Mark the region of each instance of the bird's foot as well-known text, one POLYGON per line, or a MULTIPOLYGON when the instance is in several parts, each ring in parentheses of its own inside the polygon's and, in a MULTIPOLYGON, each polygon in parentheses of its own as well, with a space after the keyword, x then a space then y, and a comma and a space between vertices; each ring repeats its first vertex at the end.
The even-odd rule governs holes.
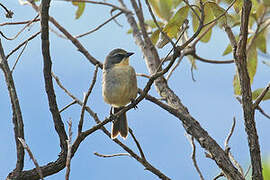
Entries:
MULTIPOLYGON (((135 99, 131 99, 131 102, 132 104, 135 103, 135 99)), ((138 107, 136 104, 134 107, 135 110, 139 108, 138 107)))

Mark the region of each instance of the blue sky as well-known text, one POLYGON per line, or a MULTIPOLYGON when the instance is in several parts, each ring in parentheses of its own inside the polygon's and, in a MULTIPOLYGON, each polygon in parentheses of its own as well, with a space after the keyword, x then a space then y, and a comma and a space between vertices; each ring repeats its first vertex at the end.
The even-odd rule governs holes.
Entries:
MULTIPOLYGON (((237 160, 246 168, 249 163, 249 156, 246 135, 244 130, 241 106, 234 97, 232 83, 235 68, 234 64, 224 65, 216 65, 197 62, 198 70, 194 71, 196 82, 192 81, 188 59, 184 59, 168 83, 188 109, 190 113, 222 147, 231 127, 233 115, 236 117, 236 128, 230 142, 231 151, 237 160)), ((142 147, 149 162, 172 179, 199 179, 192 164, 190 156, 191 152, 191 147, 187 139, 181 122, 165 111, 144 99, 139 105, 137 110, 129 110, 128 115, 129 125, 133 130, 142 147)), ((41 166, 56 159, 60 149, 58 139, 49 110, 45 92, 42 71, 42 60, 40 36, 28 43, 25 51, 19 61, 13 74, 23 115, 25 130, 25 139, 41 166)), ((129 157, 118 157, 106 159, 97 157, 92 153, 111 154, 125 152, 100 131, 96 131, 82 143, 72 161, 70 179, 124 179, 137 180, 142 179, 153 180, 158 178, 150 172, 146 171, 142 165, 129 157)), ((91 82, 94 70, 94 66, 82 55, 70 41, 58 37, 54 33, 50 33, 50 41, 51 55, 53 62, 53 71, 73 94, 82 99, 91 82)), ((96 58, 102 62, 110 50, 119 47, 136 53, 131 58, 130 64, 135 68, 137 73, 148 73, 142 54, 131 36, 126 34, 129 27, 124 16, 122 15, 117 19, 123 26, 122 28, 111 22, 97 32, 79 39, 86 49, 96 58)), ((109 18, 110 9, 97 5, 87 4, 84 14, 79 20, 75 20, 75 8, 69 3, 57 1, 52 1, 50 10, 50 14, 73 35, 78 35, 94 28, 109 18)), ((15 167, 16 157, 12 120, 12 112, 3 74, 1 72, 0 81, 0 112, 2 119, 0 130, 0 179, 4 179, 11 170, 15 167)), ((197 51, 200 56, 212 59, 231 59, 230 55, 225 57, 221 57, 222 52, 229 42, 225 34, 219 29, 215 29, 211 39, 211 43, 205 44, 199 44, 197 51)), ((87 103, 98 115, 101 120, 109 115, 109 106, 103 102, 101 94, 101 72, 99 69, 97 82, 87 103)), ((256 111, 256 119, 262 155, 266 159, 270 151, 269 134, 270 121, 256 111)), ((7 1, 3 4, 15 12, 13 20, 5 19, 2 12, 1 22, 11 21, 15 22, 34 18, 36 14, 30 6, 22 6, 16 1, 7 1)), ((196 142, 198 163, 206 179, 212 178, 220 172, 212 160, 205 158, 203 150, 196 142)), ((252 86, 253 90, 265 86, 269 81, 270 68, 261 63, 263 58, 259 56, 257 73, 252 86)), ((1 38, 6 55, 22 41, 39 30, 39 23, 35 23, 14 41, 7 41, 1 38)), ((71 117, 73 124, 73 139, 75 138, 81 109, 78 105, 74 105, 69 109, 61 114, 67 130, 67 122, 71 117)), ((55 83, 55 88, 59 108, 63 107, 72 101, 55 83)), ((1 27, 1 31, 11 38, 21 29, 16 26, 1 27)), ((84 129, 89 128, 95 124, 92 118, 86 113, 84 129)), ((65 169, 59 173, 44 179, 53 180, 64 179, 65 169)), ((127 140, 121 140, 136 152, 139 152, 129 135, 127 140)), ((25 169, 31 169, 35 166, 26 154, 25 163, 25 169)), ((138 87, 143 88, 147 81, 144 77, 138 77, 138 87)), ((260 105, 266 112, 270 113, 270 102, 264 102, 260 105)), ((12 68, 19 52, 9 58, 9 63, 12 68)), ((166 55, 168 48, 160 52, 161 57, 166 55)), ((154 89, 150 90, 151 95, 158 97, 154 89)), ((111 124, 105 125, 110 129, 111 124)), ((51 27, 56 30, 53 24, 51 27)))

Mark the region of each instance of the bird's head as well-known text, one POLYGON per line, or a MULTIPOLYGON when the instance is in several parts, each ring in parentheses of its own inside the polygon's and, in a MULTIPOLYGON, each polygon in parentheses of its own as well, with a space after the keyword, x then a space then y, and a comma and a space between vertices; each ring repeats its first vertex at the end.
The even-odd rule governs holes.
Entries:
POLYGON ((105 62, 104 63, 104 69, 108 69, 113 67, 116 66, 122 66, 129 65, 129 56, 133 55, 135 53, 131 52, 128 52, 122 49, 117 48, 119 49, 115 49, 110 52, 106 58, 105 62))

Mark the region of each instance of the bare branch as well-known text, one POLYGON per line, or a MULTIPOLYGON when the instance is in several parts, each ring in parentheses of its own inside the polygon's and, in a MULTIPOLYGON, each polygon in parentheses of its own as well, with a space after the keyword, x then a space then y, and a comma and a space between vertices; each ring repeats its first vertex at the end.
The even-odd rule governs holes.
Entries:
POLYGON ((86 94, 85 94, 82 107, 81 112, 80 120, 78 126, 78 137, 82 131, 82 129, 84 118, 85 107, 87 103, 88 98, 90 95, 92 91, 96 81, 98 69, 98 65, 96 65, 96 66, 93 77, 92 82, 86 94))
POLYGON ((229 64, 234 63, 234 60, 211 60, 203 58, 199 56, 195 53, 191 53, 190 55, 191 55, 196 59, 202 62, 214 64, 229 64))
POLYGON ((12 119, 14 127, 14 134, 16 145, 17 157, 16 168, 10 174, 10 175, 17 174, 21 172, 24 166, 24 149, 22 145, 19 141, 18 138, 20 138, 24 139, 24 125, 20 106, 19 101, 16 90, 12 74, 11 72, 2 46, 1 39, 0 40, 0 67, 4 74, 6 83, 8 89, 10 100, 12 105, 12 109, 13 115, 12 119))
POLYGON ((235 48, 236 50, 237 44, 237 42, 233 33, 230 27, 225 25, 225 31, 227 34, 231 44, 234 50, 235 48))
POLYGON ((68 108, 73 105, 77 103, 76 102, 74 99, 73 101, 64 107, 58 112, 61 113, 68 108))
POLYGON ((75 2, 82 2, 94 4, 103 5, 111 7, 115 9, 117 9, 125 13, 133 13, 127 9, 119 7, 113 4, 105 2, 99 1, 83 0, 53 0, 56 1, 60 1, 75 2))
POLYGON ((36 14, 36 17, 26 24, 15 36, 10 38, 5 36, 0 30, 0 32, 3 37, 8 40, 14 40, 15 39, 28 27, 39 17, 39 13, 37 16, 36 14))
POLYGON ((18 138, 18 139, 21 143, 23 145, 24 149, 26 149, 28 153, 30 158, 33 162, 36 167, 36 169, 41 179, 43 180, 43 177, 42 172, 38 163, 34 156, 29 147, 24 140, 25 139, 23 139, 19 137, 18 138))
POLYGON ((94 156, 95 155, 99 157, 105 158, 116 157, 123 156, 127 156, 131 157, 130 154, 126 153, 121 153, 108 155, 97 153, 99 152, 94 152, 94 156))
POLYGON ((242 167, 241 166, 236 160, 233 156, 231 152, 230 152, 229 141, 234 131, 235 126, 236 122, 235 117, 233 119, 233 123, 230 131, 226 139, 225 140, 224 147, 225 145, 225 153, 226 151, 228 155, 234 164, 238 169, 244 178, 244 172, 242 167))
POLYGON ((122 11, 113 16, 109 19, 107 20, 106 21, 95 28, 94 29, 82 34, 75 36, 75 38, 80 38, 84 36, 88 35, 98 30, 105 25, 116 18, 117 17, 123 13, 122 11))
POLYGON ((65 180, 69 180, 70 170, 70 165, 71 159, 72 153, 71 155, 72 145, 72 122, 71 118, 68 122, 68 132, 69 136, 68 134, 67 145, 67 152, 66 165, 66 169, 65 180))
POLYGON ((257 98, 253 104, 253 107, 255 110, 263 99, 267 92, 269 91, 270 87, 270 81, 269 84, 267 86, 261 93, 257 98))
POLYGON ((266 118, 270 119, 270 115, 266 114, 263 109, 259 106, 258 105, 256 109, 258 109, 266 118))
POLYGON ((43 62, 44 64, 43 71, 47 96, 49 103, 50 110, 51 114, 52 114, 56 132, 57 132, 60 142, 61 149, 66 152, 67 148, 66 140, 68 139, 67 136, 64 126, 64 125, 59 112, 53 85, 51 73, 52 63, 50 55, 49 44, 49 28, 48 23, 49 17, 48 12, 49 8, 50 0, 43 0, 41 4, 42 9, 41 10, 41 32, 42 46, 43 62))
POLYGON ((149 75, 141 73, 136 73, 136 76, 139 76, 144 77, 149 79, 151 77, 149 75))
MULTIPOLYGON (((96 65, 97 63, 102 70, 102 63, 100 62, 91 55, 76 38, 75 38, 62 26, 56 21, 53 17, 49 16, 49 21, 53 24, 69 39, 78 49, 89 61, 91 63, 95 65, 96 65)), ((35 3, 34 1, 28 0, 27 1, 27 3, 31 5, 37 12, 39 12, 39 8, 35 3)))
POLYGON ((227 148, 228 150, 229 148, 228 144, 231 137, 234 131, 235 126, 236 122, 235 117, 233 117, 233 123, 230 131, 226 139, 225 140, 224 147, 225 145, 225 152, 227 148))
POLYGON ((6 58, 7 59, 14 53, 24 45, 26 44, 33 39, 42 32, 40 31, 36 33, 20 44, 7 55, 6 58))
POLYGON ((27 24, 31 22, 32 21, 32 22, 36 22, 40 21, 39 17, 38 19, 33 20, 35 21, 32 20, 25 21, 15 22, 10 22, 0 23, 0 26, 12 25, 16 25, 27 24))
POLYGON ((0 5, 6 12, 6 18, 12 18, 12 17, 14 13, 10 10, 8 10, 1 2, 0 5))
POLYGON ((16 65, 18 62, 26 47, 28 43, 28 41, 27 41, 24 46, 22 50, 16 60, 11 70, 11 72, 12 74, 14 70, 16 66, 16 65))
POLYGON ((222 177, 224 177, 224 174, 222 172, 220 173, 215 177, 214 176, 213 180, 216 180, 222 177))
POLYGON ((131 135, 140 153, 141 157, 145 162, 146 160, 146 159, 142 149, 134 134, 133 133, 132 129, 130 128, 129 127, 129 132, 131 135))
POLYGON ((248 35, 249 17, 252 5, 252 2, 249 0, 245 0, 243 4, 241 17, 240 32, 239 39, 236 50, 234 50, 234 56, 240 82, 241 93, 242 97, 242 102, 245 124, 245 128, 248 138, 248 142, 249 148, 252 167, 252 180, 263 180, 262 172, 262 168, 260 150, 260 146, 254 116, 254 111, 252 99, 252 94, 251 90, 250 79, 247 67, 247 43, 248 35))
POLYGON ((196 156, 196 147, 194 142, 194 138, 191 136, 187 135, 187 137, 192 147, 192 152, 191 157, 193 162, 193 166, 194 165, 196 170, 200 177, 200 180, 204 180, 204 178, 201 172, 197 163, 196 156))

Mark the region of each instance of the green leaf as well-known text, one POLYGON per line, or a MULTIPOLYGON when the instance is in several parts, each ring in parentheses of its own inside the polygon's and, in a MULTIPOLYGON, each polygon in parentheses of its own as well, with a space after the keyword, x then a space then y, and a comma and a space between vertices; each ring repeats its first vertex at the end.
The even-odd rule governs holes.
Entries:
POLYGON ((76 11, 75 19, 79 19, 83 13, 85 8, 85 2, 72 2, 73 5, 78 7, 76 11))
MULTIPOLYGON (((252 92, 252 100, 254 100, 261 94, 264 89, 265 88, 258 88, 260 89, 256 89, 256 90, 252 92)), ((266 100, 270 99, 270 91, 268 91, 265 95, 262 100, 266 100)))
POLYGON ((167 21, 170 19, 173 13, 172 10, 172 0, 159 0, 159 6, 160 12, 163 18, 167 21))
POLYGON ((267 49, 266 45, 267 46, 266 34, 267 35, 266 31, 263 31, 262 33, 261 31, 255 40, 256 47, 261 51, 261 52, 266 53, 267 49))
POLYGON ((224 12, 226 12, 225 9, 224 9, 214 2, 206 2, 207 6, 209 6, 215 18, 216 18, 220 17, 218 21, 221 27, 222 26, 225 24, 233 24, 234 20, 232 16, 227 13, 224 12), (221 17, 219 16, 224 15, 221 17), (222 14, 226 13, 225 14, 225 15, 222 14))
POLYGON ((264 4, 262 3, 260 3, 256 9, 256 18, 258 19, 262 16, 265 9, 266 8, 264 4))
POLYGON ((180 8, 170 20, 166 26, 164 28, 164 32, 166 32, 170 38, 175 38, 177 37, 177 33, 178 33, 182 25, 187 17, 189 9, 189 7, 187 6, 183 6, 185 7, 180 8))
POLYGON ((184 0, 172 0, 172 8, 175 8, 179 6, 179 4, 184 0))
POLYGON ((243 5, 243 0, 236 0, 236 1, 233 6, 236 13, 239 13, 243 5))
POLYGON ((265 180, 270 179, 270 164, 268 159, 268 161, 264 160, 263 161, 262 165, 263 167, 263 176, 265 180))
POLYGON ((270 0, 263 0, 264 5, 266 6, 270 6, 270 0))
POLYGON ((234 90, 234 94, 237 95, 241 95, 240 84, 239 77, 238 79, 238 74, 237 72, 235 76, 234 74, 233 84, 234 90))
POLYGON ((224 56, 232 52, 232 47, 230 43, 224 51, 222 55, 223 56, 224 56))
POLYGON ((161 19, 165 21, 168 21, 171 17, 173 13, 172 10, 172 0, 149 0, 149 4, 150 3, 153 10, 156 15, 161 19))
POLYGON ((157 42, 158 41, 160 32, 158 28, 157 30, 152 33, 151 38, 152 43, 155 45, 157 42))
MULTIPOLYGON (((192 17, 193 31, 196 32, 199 26, 199 22, 200 22, 198 18, 194 12, 192 10, 192 17)), ((214 18, 213 14, 209 11, 206 10, 207 6, 205 6, 205 12, 208 12, 205 15, 205 19, 204 23, 205 25, 208 21, 209 22, 214 19, 214 18)), ((205 42, 206 43, 210 40, 212 32, 212 29, 211 29, 205 34, 204 35, 200 40, 201 42, 205 42)), ((202 30, 198 36, 199 38, 209 26, 209 25, 207 26, 202 30)), ((198 9, 194 9, 196 13, 200 16, 200 13, 198 9)))
MULTIPOLYGON (((151 28, 157 28, 157 27, 154 21, 152 20, 145 20, 145 24, 149 25, 151 28)), ((164 23, 160 21, 157 22, 160 27, 164 26, 164 23)))
POLYGON ((248 53, 247 51, 247 67, 250 79, 250 83, 252 84, 253 83, 253 79, 256 73, 258 59, 257 61, 257 53, 256 46, 253 45, 250 49, 248 53))
POLYGON ((127 32, 127 34, 129 34, 133 33, 133 29, 129 29, 127 32))

